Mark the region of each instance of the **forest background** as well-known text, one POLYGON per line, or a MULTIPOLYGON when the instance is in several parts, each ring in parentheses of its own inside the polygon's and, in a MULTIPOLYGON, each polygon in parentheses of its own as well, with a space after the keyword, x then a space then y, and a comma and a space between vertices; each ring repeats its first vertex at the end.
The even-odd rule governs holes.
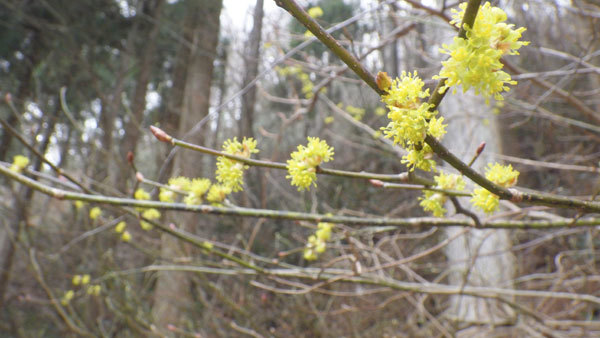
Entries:
MULTIPOLYGON (((461 194, 447 204, 445 217, 433 217, 420 206, 423 190, 432 186, 433 173, 408 171, 401 159, 406 153, 380 132, 390 122, 379 95, 276 1, 162 0, 38 1, 6 0, 0 1, 0 97, 0 159, 4 175, 0 177, 0 332, 10 337, 117 336, 274 336, 279 337, 414 336, 599 336, 600 276, 597 208, 600 118, 600 5, 595 1, 491 1, 507 13, 508 23, 527 28, 522 37, 531 44, 502 59, 504 69, 518 84, 502 95, 505 100, 489 102, 471 92, 450 92, 438 108, 450 127, 442 143, 466 163, 475 158, 473 168, 484 174, 488 161, 510 164, 519 172, 518 189, 527 193, 537 191, 591 204, 500 202, 500 210, 492 214, 478 213, 461 194), (145 220, 147 209, 129 208, 131 200, 159 200, 160 189, 173 177, 208 178, 214 183, 217 158, 226 139, 256 138, 258 151, 245 175, 244 187, 216 204, 198 202, 194 213, 182 205, 145 220), (302 192, 290 184, 284 164, 308 136, 322 139, 335 149, 334 159, 319 168, 318 185, 302 192), (181 142, 202 146, 194 150, 158 140, 149 129, 154 125, 181 142), (64 191, 96 196, 96 200, 68 196, 64 191)), ((416 70, 432 93, 443 61, 449 57, 439 51, 458 34, 449 22, 458 1, 381 1, 323 0, 297 2, 373 75, 383 70, 393 77, 416 70)), ((436 155, 439 168, 454 172, 436 155)), ((293 1, 278 1, 289 10, 293 1)))

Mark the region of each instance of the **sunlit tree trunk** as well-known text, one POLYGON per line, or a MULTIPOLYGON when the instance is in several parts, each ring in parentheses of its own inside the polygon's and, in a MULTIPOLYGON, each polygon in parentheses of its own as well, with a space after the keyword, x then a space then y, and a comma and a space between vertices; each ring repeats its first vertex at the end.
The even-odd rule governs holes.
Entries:
MULTIPOLYGON (((506 230, 485 229, 487 230, 469 229, 465 234, 460 236, 449 244, 446 251, 449 262, 451 284, 463 286, 482 286, 510 288, 515 274, 515 260, 511 250, 510 233, 506 230)), ((485 150, 472 167, 483 173, 487 163, 494 161, 494 154, 501 152, 500 141, 495 115, 491 113, 491 107, 485 104, 483 99, 470 94, 461 94, 447 96, 442 105, 442 113, 448 123, 448 133, 444 139, 446 145, 467 162, 471 159, 480 143, 486 142, 485 150)), ((457 295, 450 298, 449 317, 456 321, 457 328, 462 329, 473 323, 495 325, 501 325, 513 319, 514 313, 506 304, 494 300, 457 295)), ((474 325, 472 328, 457 332, 459 336, 471 336, 478 333, 471 331, 483 329, 474 325)), ((447 229, 447 236, 451 238, 462 232, 463 228, 453 227, 447 229)), ((462 198, 462 206, 469 207, 469 198, 462 198)), ((478 213, 478 217, 485 218, 486 214, 478 213)), ((447 209, 452 212, 453 207, 448 204, 447 209)))

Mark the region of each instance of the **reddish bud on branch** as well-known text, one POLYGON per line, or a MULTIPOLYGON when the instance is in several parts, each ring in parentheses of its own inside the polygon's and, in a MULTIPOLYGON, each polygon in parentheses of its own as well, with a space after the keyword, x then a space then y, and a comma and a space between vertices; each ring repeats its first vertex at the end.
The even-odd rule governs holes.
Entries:
POLYGON ((144 179, 144 177, 142 173, 138 172, 136 172, 136 177, 137 181, 142 182, 144 179))
POLYGON ((12 101, 12 97, 11 93, 6 93, 5 96, 5 100, 7 103, 11 103, 12 101))
POLYGON ((369 181, 373 186, 378 187, 382 187, 384 186, 384 182, 380 180, 374 179, 369 179, 369 181))
POLYGON ((132 151, 128 151, 127 156, 127 160, 129 164, 133 164, 134 159, 134 155, 132 151))
POLYGON ((483 151, 486 145, 485 141, 484 143, 483 141, 478 147, 476 151, 476 155, 480 155, 483 151))
POLYGON ((171 142, 173 138, 161 129, 157 127, 153 126, 150 126, 150 129, 153 134, 159 141, 164 142, 171 142))

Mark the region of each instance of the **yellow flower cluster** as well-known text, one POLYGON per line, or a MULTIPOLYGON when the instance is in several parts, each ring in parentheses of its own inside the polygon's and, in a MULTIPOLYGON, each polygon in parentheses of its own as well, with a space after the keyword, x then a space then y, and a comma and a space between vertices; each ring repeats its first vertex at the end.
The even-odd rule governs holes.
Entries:
POLYGON ((328 146, 325 140, 321 140, 317 137, 308 137, 308 143, 306 147, 302 145, 298 145, 297 150, 291 154, 291 159, 287 161, 287 167, 288 173, 287 178, 292 180, 291 184, 298 187, 298 190, 301 191, 305 189, 310 190, 311 184, 316 185, 316 167, 320 165, 323 162, 328 162, 333 159, 334 151, 333 147, 328 146))
MULTIPOLYGON (((156 209, 152 208, 148 209, 147 209, 142 212, 141 216, 146 219, 151 220, 159 219, 161 217, 161 213, 156 209)), ((149 222, 142 220, 140 220, 140 226, 142 229, 147 231, 152 229, 154 227, 149 222)))
POLYGON ((309 8, 307 12, 309 16, 310 16, 313 18, 318 18, 322 16, 323 16, 324 13, 321 7, 317 6, 309 8))
POLYGON ((360 121, 361 121, 365 114, 365 109, 357 107, 350 105, 346 105, 344 109, 344 104, 341 102, 337 104, 337 108, 343 109, 355 119, 355 120, 360 121))
MULTIPOLYGON (((447 195, 441 192, 431 191, 424 191, 424 197, 419 197, 420 203, 424 210, 432 212, 435 217, 443 217, 447 211, 443 206, 447 199, 447 195)), ((461 175, 440 173, 440 175, 434 177, 436 184, 436 188, 448 190, 457 190, 462 191, 465 187, 465 183, 461 175)))
POLYGON ((68 290, 63 296, 61 299, 61 304, 64 306, 68 305, 70 302, 74 297, 74 291, 72 290, 68 290))
POLYGON ((130 235, 129 231, 124 230, 126 229, 126 222, 122 221, 115 226, 115 229, 114 229, 117 234, 121 234, 121 240, 125 242, 129 242, 131 239, 131 233, 130 235))
POLYGON ((322 222, 318 224, 318 229, 314 235, 309 236, 308 241, 304 250, 303 257, 309 261, 318 259, 318 255, 324 252, 326 248, 326 242, 330 239, 332 230, 334 224, 330 223, 322 222))
MULTIPOLYGON (((87 286, 87 294, 97 296, 100 294, 101 289, 101 285, 89 285, 91 278, 89 274, 82 275, 76 275, 72 277, 71 283, 75 286, 87 286)), ((61 304, 66 306, 74 297, 74 291, 69 289, 63 296, 61 300, 61 304)))
MULTIPOLYGON (((444 44, 440 52, 451 56, 447 61, 442 62, 443 67, 439 75, 432 78, 447 78, 445 86, 440 89, 440 93, 453 86, 462 85, 463 91, 467 92, 470 88, 474 88, 476 94, 482 94, 488 103, 491 96, 498 100, 502 100, 501 92, 510 90, 507 84, 514 85, 518 82, 512 80, 509 74, 501 70, 503 66, 499 59, 504 55, 515 55, 520 47, 528 44, 529 42, 519 40, 526 28, 513 29, 514 25, 504 23, 508 17, 502 9, 491 6, 488 1, 480 8, 473 27, 465 27, 467 39, 455 37, 451 45, 444 44)), ((460 11, 453 10, 453 19, 451 23, 459 27, 463 17, 467 4, 460 4, 460 11)))
POLYGON ((26 168, 29 163, 30 162, 28 158, 22 155, 17 155, 13 157, 13 162, 10 168, 8 169, 17 173, 23 172, 21 171, 25 168, 26 168))
MULTIPOLYGON (((308 73, 303 72, 301 67, 295 66, 288 67, 275 67, 278 74, 282 76, 293 76, 297 78, 301 82, 302 86, 301 91, 304 95, 306 99, 310 99, 314 97, 314 93, 313 92, 314 88, 314 84, 310 77, 308 73)), ((328 90, 326 87, 322 87, 319 91, 320 93, 324 93, 328 90)), ((305 36, 310 38, 313 34, 309 31, 306 31, 305 36)))
POLYGON ((99 285, 91 285, 89 286, 88 286, 86 291, 88 295, 90 295, 99 296, 101 291, 101 286, 99 285))
POLYGON ((217 204, 218 205, 222 203, 228 195, 232 192, 232 190, 231 186, 219 184, 215 184, 210 187, 210 189, 206 195, 207 200, 213 204, 217 204))
MULTIPOLYGON (((244 169, 249 167, 240 162, 221 156, 217 158, 217 163, 216 178, 218 182, 226 186, 230 187, 233 192, 242 190, 244 169)), ((233 140, 226 140, 223 145, 223 152, 229 154, 249 158, 252 153, 257 153, 260 151, 256 147, 256 141, 252 138, 244 138, 241 143, 234 136, 233 140)))
MULTIPOLYGON (((486 170, 486 178, 491 181, 505 188, 507 188, 515 185, 519 176, 519 172, 513 169, 511 165, 505 166, 496 163, 494 164, 488 164, 488 168, 486 170)), ((497 210, 499 203, 499 196, 495 195, 484 188, 478 188, 473 191, 471 202, 475 206, 487 213, 491 213, 497 210)))
POLYGON ((383 129, 386 138, 392 138, 395 144, 398 144, 409 151, 408 155, 404 156, 402 162, 407 163, 411 171, 416 167, 426 171, 430 171, 435 168, 435 162, 431 159, 433 152, 429 146, 423 143, 427 133, 439 140, 446 132, 442 117, 436 117, 438 111, 430 111, 431 105, 421 101, 430 95, 428 90, 423 90, 424 83, 415 72, 413 74, 402 72, 401 77, 392 81, 386 80, 387 74, 379 73, 378 78, 386 81, 380 81, 386 86, 390 84, 389 88, 381 88, 388 92, 381 97, 389 110, 388 117, 391 121, 383 129))
POLYGON ((91 278, 89 274, 86 274, 82 275, 74 275, 71 281, 74 286, 83 285, 85 285, 89 283, 91 278))
POLYGON ((102 210, 98 207, 92 207, 94 208, 90 209, 89 214, 90 219, 94 220, 101 216, 102 210))
MULTIPOLYGON (((136 208, 136 210, 140 212, 142 217, 149 220, 153 220, 161 218, 161 213, 157 209, 151 208, 136 208)), ((151 195, 142 188, 138 188, 134 194, 134 198, 138 200, 151 200, 151 195)), ((144 230, 150 230, 154 227, 148 222, 140 219, 140 227, 144 230)), ((126 238, 121 238, 125 241, 127 241, 131 238, 124 237, 126 238)))
POLYGON ((195 178, 190 181, 189 185, 186 186, 184 190, 188 193, 183 200, 185 204, 190 205, 197 205, 202 203, 202 196, 208 191, 211 186, 211 181, 206 178, 195 178))
POLYGON ((160 189, 159 197, 159 201, 173 203, 176 199, 176 193, 184 195, 183 202, 188 205, 197 205, 202 203, 204 194, 208 191, 211 186, 211 181, 206 178, 200 178, 188 179, 190 178, 179 176, 181 177, 174 177, 169 179, 168 183, 168 187, 160 189))

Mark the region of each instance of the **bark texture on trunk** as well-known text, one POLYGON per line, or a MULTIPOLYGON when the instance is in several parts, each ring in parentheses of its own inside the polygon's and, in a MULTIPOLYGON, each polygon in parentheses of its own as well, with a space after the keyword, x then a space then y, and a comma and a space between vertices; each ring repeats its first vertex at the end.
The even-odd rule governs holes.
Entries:
MULTIPOLYGON (((449 261, 450 275, 450 282, 455 285, 466 285, 510 288, 515 274, 515 258, 510 251, 511 247, 510 233, 506 230, 487 230, 471 229, 466 233, 458 237, 447 246, 446 253, 449 261)), ((494 154, 501 153, 500 139, 495 116, 482 98, 469 93, 457 95, 447 95, 442 105, 442 113, 448 124, 448 132, 444 139, 445 144, 453 151, 467 161, 472 157, 480 142, 486 142, 485 150, 472 167, 483 173, 487 163, 494 162, 494 154)), ((474 323, 496 325, 500 325, 513 320, 514 311, 504 303, 493 300, 458 295, 452 297, 448 314, 461 327, 474 323)), ((453 237, 463 230, 462 228, 447 228, 447 237, 453 237)), ((469 198, 462 198, 461 202, 463 206, 469 206, 469 198)), ((458 336, 472 336, 473 332, 465 331, 458 336)), ((478 213, 478 217, 487 217, 482 213, 478 213)), ((453 207, 448 204, 447 209, 451 211, 453 207)))
MULTIPOLYGON (((175 99, 181 99, 181 101, 170 104, 173 114, 179 112, 178 138, 185 136, 186 141, 202 145, 207 138, 201 128, 190 133, 190 129, 207 116, 210 105, 210 93, 213 69, 220 24, 219 17, 222 5, 222 0, 188 1, 188 14, 184 23, 185 50, 180 53, 178 61, 184 63, 176 65, 174 88, 175 99)), ((191 285, 188 274, 177 272, 160 272, 158 276, 154 297, 153 315, 156 327, 163 330, 169 325, 189 327, 193 322, 193 318, 187 318, 186 314, 193 305, 191 299, 191 285)), ((202 176, 201 163, 202 155, 181 149, 175 158, 173 171, 175 175, 181 175, 193 178, 202 176)), ((163 233, 161 240, 161 254, 163 258, 170 259, 189 255, 190 251, 188 247, 182 245, 181 241, 163 233)), ((198 227, 199 218, 196 214, 179 214, 170 221, 189 232, 198 227)))
MULTIPOLYGON (((257 77, 258 71, 260 52, 260 48, 262 32, 262 21, 264 13, 263 8, 264 0, 257 0, 254 10, 253 21, 253 27, 249 37, 247 48, 245 55, 245 67, 246 71, 242 85, 242 89, 257 77)), ((242 111, 241 120, 240 137, 254 137, 253 129, 254 115, 256 99, 256 86, 252 86, 242 97, 242 111)))

